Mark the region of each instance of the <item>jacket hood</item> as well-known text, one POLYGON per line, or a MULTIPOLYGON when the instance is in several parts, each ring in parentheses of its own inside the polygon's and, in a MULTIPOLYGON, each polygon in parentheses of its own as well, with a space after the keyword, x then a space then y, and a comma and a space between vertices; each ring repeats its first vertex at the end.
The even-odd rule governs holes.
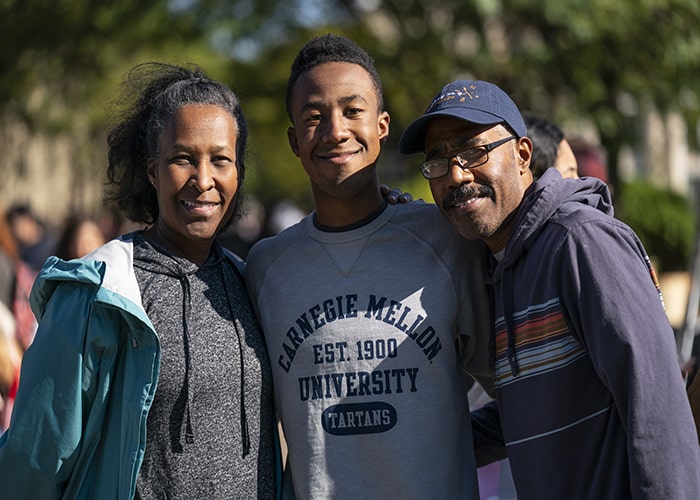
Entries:
POLYGON ((586 177, 579 179, 563 179, 556 169, 550 168, 529 188, 524 197, 513 224, 513 232, 509 238, 502 261, 498 267, 503 268, 518 259, 524 251, 529 249, 546 223, 559 208, 566 204, 577 203, 590 206, 608 215, 613 216, 613 205, 608 187, 602 180, 592 177, 586 177))
POLYGON ((133 258, 132 233, 110 241, 85 257, 80 259, 65 261, 53 256, 49 257, 36 276, 30 297, 30 304, 34 313, 39 320, 42 316, 46 306, 56 287, 62 282, 77 282, 96 287, 98 300, 114 303, 135 316, 145 323, 152 329, 152 325, 141 304, 141 297, 132 266, 133 258), (103 289, 109 292, 104 294, 103 289))
MULTIPOLYGON (((492 283, 502 282, 502 296, 505 325, 508 344, 506 354, 513 375, 517 375, 519 371, 516 355, 513 319, 514 295, 511 267, 520 257, 532 247, 540 234, 555 213, 564 206, 578 204, 587 205, 608 215, 613 216, 613 208, 609 191, 606 184, 598 178, 586 177, 579 179, 563 179, 557 169, 549 168, 526 192, 513 224, 513 231, 509 238, 503 257, 492 269, 492 283)), ((494 340, 492 335, 490 350, 492 367, 495 362, 495 349, 494 340)))

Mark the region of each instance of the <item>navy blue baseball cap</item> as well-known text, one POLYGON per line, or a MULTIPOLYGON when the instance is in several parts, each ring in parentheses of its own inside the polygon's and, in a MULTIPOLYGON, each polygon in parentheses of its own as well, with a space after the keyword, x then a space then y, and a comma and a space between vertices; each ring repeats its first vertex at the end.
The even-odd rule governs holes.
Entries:
POLYGON ((509 96, 495 84, 484 81, 458 80, 444 86, 440 93, 435 97, 422 116, 417 119, 406 128, 399 141, 399 151, 403 154, 408 154, 424 152, 425 132, 429 123, 433 118, 441 116, 452 117, 473 123, 486 125, 493 124, 505 123, 513 130, 517 137, 523 137, 527 135, 527 130, 521 112, 509 96))

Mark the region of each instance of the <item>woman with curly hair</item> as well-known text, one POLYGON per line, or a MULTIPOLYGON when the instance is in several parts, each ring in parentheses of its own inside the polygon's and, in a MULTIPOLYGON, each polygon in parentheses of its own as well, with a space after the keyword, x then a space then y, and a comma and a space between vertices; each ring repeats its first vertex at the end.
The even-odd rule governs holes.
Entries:
POLYGON ((126 80, 116 124, 109 136, 108 184, 111 198, 128 218, 146 227, 113 240, 81 259, 66 261, 51 256, 40 271, 30 299, 40 324, 32 347, 26 353, 11 425, 0 441, 0 483, 7 498, 270 498, 276 495, 276 443, 269 363, 263 339, 243 282, 240 259, 220 246, 214 238, 236 218, 245 171, 244 162, 247 126, 237 97, 228 87, 207 77, 202 70, 149 62, 134 68, 126 80))

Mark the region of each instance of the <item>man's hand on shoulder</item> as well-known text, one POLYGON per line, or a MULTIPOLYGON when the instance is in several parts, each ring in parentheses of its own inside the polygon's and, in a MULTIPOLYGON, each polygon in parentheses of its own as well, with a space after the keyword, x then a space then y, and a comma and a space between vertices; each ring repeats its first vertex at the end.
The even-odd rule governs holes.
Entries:
POLYGON ((381 195, 386 198, 389 204, 406 203, 413 201, 413 198, 411 194, 406 192, 402 192, 399 188, 391 188, 383 183, 380 187, 381 195))

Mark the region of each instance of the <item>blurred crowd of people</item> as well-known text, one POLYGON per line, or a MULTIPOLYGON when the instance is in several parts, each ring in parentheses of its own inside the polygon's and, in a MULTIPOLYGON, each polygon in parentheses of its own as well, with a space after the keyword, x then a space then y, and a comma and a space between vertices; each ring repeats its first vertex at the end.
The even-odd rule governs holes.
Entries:
MULTIPOLYGON (((129 230, 129 222, 112 213, 107 212, 98 216, 70 212, 59 227, 51 228, 41 220, 28 204, 15 204, 0 212, 0 434, 8 427, 14 399, 18 385, 22 355, 32 342, 36 328, 36 320, 29 305, 29 295, 36 274, 49 256, 54 255, 65 260, 83 257, 109 240, 129 230)), ((245 258, 250 247, 261 238, 278 232, 301 219, 306 214, 291 200, 283 200, 267 210, 256 198, 250 197, 245 200, 241 221, 219 236, 221 244, 245 258)))
POLYGON ((22 356, 33 340, 36 328, 36 320, 29 305, 29 294, 37 272, 48 256, 56 255, 67 260, 83 256, 101 245, 118 230, 116 221, 107 216, 92 218, 85 215, 73 214, 66 217, 61 227, 56 230, 49 228, 33 211, 28 204, 16 204, 0 212, 0 431, 4 431, 9 424, 14 398, 19 382, 19 372, 22 356))

